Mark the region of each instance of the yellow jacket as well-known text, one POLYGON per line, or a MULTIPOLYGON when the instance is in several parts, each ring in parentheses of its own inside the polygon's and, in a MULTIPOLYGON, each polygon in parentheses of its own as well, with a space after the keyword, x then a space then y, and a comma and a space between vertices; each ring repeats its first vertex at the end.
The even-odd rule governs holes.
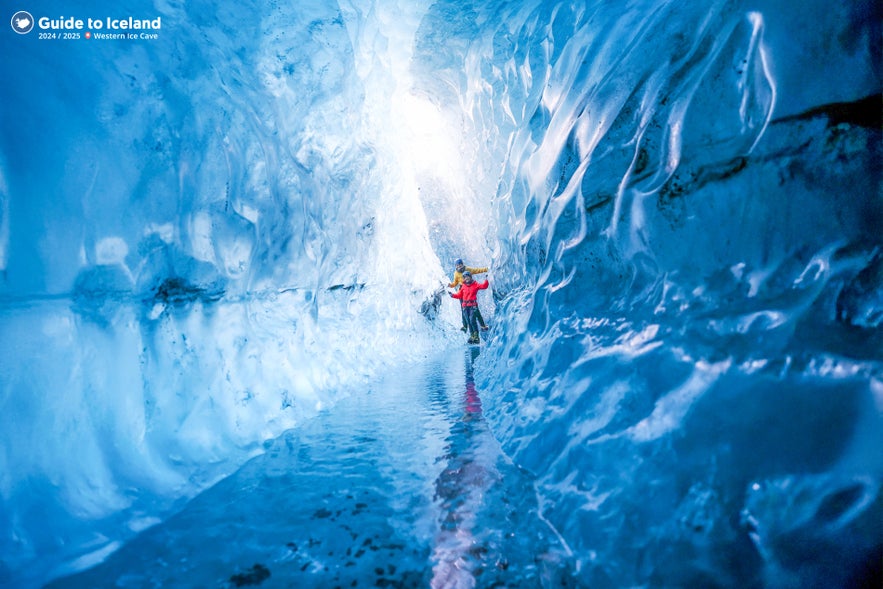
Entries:
MULTIPOLYGON (((454 288, 460 285, 463 281, 462 273, 455 270, 452 282, 447 286, 450 288, 454 288)), ((488 272, 488 267, 475 268, 466 266, 465 270, 470 272, 473 275, 484 273, 488 272)))

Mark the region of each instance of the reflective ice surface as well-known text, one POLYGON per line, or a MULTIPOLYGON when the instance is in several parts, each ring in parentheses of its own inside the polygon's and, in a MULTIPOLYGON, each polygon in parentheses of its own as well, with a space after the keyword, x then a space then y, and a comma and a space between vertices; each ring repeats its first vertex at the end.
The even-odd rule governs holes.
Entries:
POLYGON ((50 587, 227 587, 257 585, 268 587, 574 587, 566 548, 540 516, 531 480, 502 453, 483 416, 482 397, 492 393, 475 388, 472 365, 478 349, 433 357, 418 365, 405 365, 297 429, 266 445, 265 453, 197 497, 173 517, 132 540, 101 565, 81 575, 58 580, 50 587))

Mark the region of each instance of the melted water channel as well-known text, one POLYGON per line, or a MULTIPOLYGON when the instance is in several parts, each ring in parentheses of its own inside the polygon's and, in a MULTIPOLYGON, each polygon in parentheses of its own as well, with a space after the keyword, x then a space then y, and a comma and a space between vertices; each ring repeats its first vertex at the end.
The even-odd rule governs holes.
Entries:
POLYGON ((492 393, 476 390, 471 370, 478 348, 427 360, 423 365, 402 367, 370 388, 345 399, 332 410, 275 440, 266 452, 190 502, 179 514, 139 535, 96 568, 54 583, 54 587, 422 587, 443 588, 500 587, 574 587, 566 548, 538 513, 535 490, 529 475, 507 460, 483 418, 481 396, 492 393))

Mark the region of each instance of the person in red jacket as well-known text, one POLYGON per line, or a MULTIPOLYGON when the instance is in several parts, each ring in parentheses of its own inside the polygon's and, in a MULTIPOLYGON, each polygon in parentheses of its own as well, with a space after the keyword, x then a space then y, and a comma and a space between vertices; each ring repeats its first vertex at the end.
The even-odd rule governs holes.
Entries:
MULTIPOLYGON (((465 265, 462 259, 455 260, 455 271, 451 282, 447 287, 457 289, 463 282, 463 273, 468 271, 470 274, 475 275, 488 272, 488 267, 469 267, 465 265)), ((480 311, 479 307, 475 307, 475 314, 479 325, 482 331, 487 331, 488 328, 480 311)), ((461 330, 467 333, 468 325, 465 313, 463 313, 463 322, 461 330)))
POLYGON ((464 319, 466 320, 469 328, 470 336, 467 343, 476 344, 480 343, 477 314, 478 306, 477 295, 479 290, 488 289, 489 283, 486 279, 483 283, 474 282, 471 272, 465 270, 462 274, 463 279, 463 283, 461 287, 457 292, 451 293, 451 297, 460 300, 464 319))

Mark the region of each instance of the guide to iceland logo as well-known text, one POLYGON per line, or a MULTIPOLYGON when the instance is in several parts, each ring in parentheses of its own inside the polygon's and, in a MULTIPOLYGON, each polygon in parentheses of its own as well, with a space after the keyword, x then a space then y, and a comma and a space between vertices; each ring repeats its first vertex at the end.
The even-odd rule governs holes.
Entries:
POLYGON ((21 34, 26 34, 30 32, 34 25, 34 18, 28 11, 18 11, 12 16, 11 23, 12 27, 15 32, 21 34))

